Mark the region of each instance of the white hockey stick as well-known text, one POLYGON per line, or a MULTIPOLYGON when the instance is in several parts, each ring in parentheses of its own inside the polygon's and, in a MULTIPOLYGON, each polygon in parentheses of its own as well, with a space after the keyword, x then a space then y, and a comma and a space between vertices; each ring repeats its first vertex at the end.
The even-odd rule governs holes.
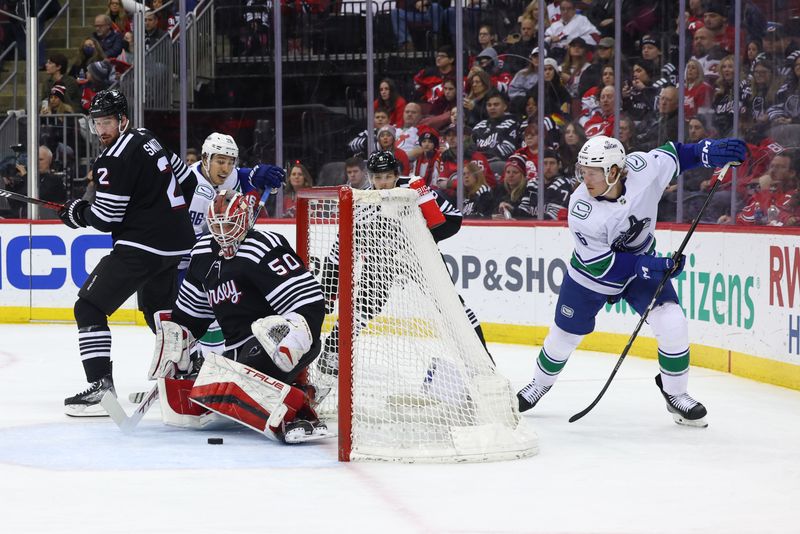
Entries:
MULTIPOLYGON (((128 416, 120 404, 116 396, 109 391, 106 392, 102 398, 100 403, 120 429, 126 434, 132 433, 143 417, 159 396, 158 381, 156 382, 149 392, 148 391, 131 416, 128 416)), ((164 378, 171 378, 175 373, 175 368, 172 364, 164 378)))

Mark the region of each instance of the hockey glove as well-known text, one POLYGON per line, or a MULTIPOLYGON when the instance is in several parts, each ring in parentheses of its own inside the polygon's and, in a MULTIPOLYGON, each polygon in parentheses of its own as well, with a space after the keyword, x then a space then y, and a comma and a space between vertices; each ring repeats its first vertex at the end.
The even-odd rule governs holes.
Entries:
POLYGON ((635 266, 635 273, 638 278, 647 280, 662 277, 664 273, 671 271, 670 276, 672 278, 676 277, 682 272, 685 262, 685 255, 678 256, 677 261, 670 257, 658 257, 651 255, 643 255, 638 257, 635 266))
POLYGON ((270 189, 274 189, 282 187, 286 177, 286 171, 282 168, 277 166, 266 164, 257 164, 249 173, 248 179, 254 187, 261 190, 270 189))
POLYGON ((82 199, 73 199, 66 202, 63 208, 58 211, 58 215, 62 222, 69 227, 75 229, 89 226, 85 217, 85 210, 89 208, 89 203, 82 199))
POLYGON ((427 223, 428 228, 432 229, 444 224, 446 220, 439 207, 434 194, 421 177, 413 177, 409 184, 410 188, 417 191, 419 197, 417 202, 427 223))
POLYGON ((291 372, 297 365, 304 354, 309 351, 313 343, 313 339, 307 322, 303 316, 295 312, 291 312, 284 315, 275 315, 256 320, 251 326, 252 331, 256 338, 265 349, 278 368, 285 372, 291 372))
POLYGON ((179 372, 188 372, 192 367, 192 362, 190 356, 191 350, 194 344, 194 338, 189 330, 179 324, 169 321, 162 321, 160 327, 156 332, 156 340, 153 357, 148 373, 148 380, 154 380, 168 375, 173 364, 179 372))
POLYGON ((703 166, 713 168, 721 167, 730 162, 740 163, 744 161, 747 149, 744 141, 736 138, 724 138, 719 140, 709 139, 705 139, 695 145, 695 154, 700 160, 703 166))

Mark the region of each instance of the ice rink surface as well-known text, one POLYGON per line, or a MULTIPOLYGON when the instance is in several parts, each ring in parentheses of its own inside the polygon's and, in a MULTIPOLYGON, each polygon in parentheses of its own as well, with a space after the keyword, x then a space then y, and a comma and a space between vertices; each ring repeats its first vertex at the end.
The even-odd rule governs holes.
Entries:
MULTIPOLYGON (((86 388, 73 325, 0 325, 0 510, 0 533, 298 533, 302 532, 559 533, 800 533, 800 393, 694 367, 689 391, 709 408, 708 429, 682 428, 673 422, 653 381, 657 362, 629 356, 602 402, 581 421, 571 424, 566 419, 593 400, 614 365, 616 355, 581 352, 574 354, 555 387, 529 415, 539 435, 540 453, 530 459, 486 464, 428 465, 337 463, 335 439, 293 447, 279 445, 251 431, 185 431, 162 426, 155 406, 132 437, 123 435, 109 419, 71 419, 62 414, 63 398, 86 388), (207 445, 207 437, 224 437, 224 445, 207 445)), ((152 349, 152 335, 143 327, 112 326, 116 387, 129 413, 128 392, 150 389, 145 377, 152 349)), ((490 347, 500 368, 517 389, 529 381, 536 352, 532 347, 494 344, 490 347)))

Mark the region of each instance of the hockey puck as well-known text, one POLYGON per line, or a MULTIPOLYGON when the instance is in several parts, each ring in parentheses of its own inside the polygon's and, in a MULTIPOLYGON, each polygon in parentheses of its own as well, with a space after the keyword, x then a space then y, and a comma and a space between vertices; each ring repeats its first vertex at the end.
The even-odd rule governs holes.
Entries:
POLYGON ((214 445, 218 445, 223 444, 223 438, 208 438, 207 441, 208 444, 214 445))

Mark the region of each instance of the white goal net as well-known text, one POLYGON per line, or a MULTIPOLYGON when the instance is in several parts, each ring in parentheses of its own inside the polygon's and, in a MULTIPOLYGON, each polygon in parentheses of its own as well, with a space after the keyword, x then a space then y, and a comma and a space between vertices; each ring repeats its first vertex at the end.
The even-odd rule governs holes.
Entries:
POLYGON ((310 380, 319 388, 332 388, 320 408, 322 418, 338 418, 340 460, 370 459, 374 460, 445 462, 498 460, 524 457, 537 453, 537 435, 518 412, 516 399, 508 379, 499 375, 469 321, 437 247, 416 203, 418 193, 404 188, 385 191, 355 191, 345 188, 303 190, 298 211, 298 250, 322 284, 330 303, 324 329, 322 354, 310 367, 310 380))

